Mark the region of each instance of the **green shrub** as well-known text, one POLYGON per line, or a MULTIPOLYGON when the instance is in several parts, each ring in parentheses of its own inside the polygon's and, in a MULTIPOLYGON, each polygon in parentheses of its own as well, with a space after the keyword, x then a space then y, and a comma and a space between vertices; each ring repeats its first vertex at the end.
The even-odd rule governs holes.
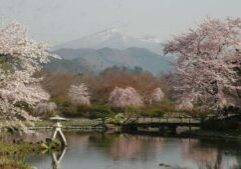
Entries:
POLYGON ((64 106, 60 108, 60 110, 64 116, 69 117, 76 117, 81 116, 83 115, 79 113, 81 112, 77 112, 77 107, 73 105, 68 105, 70 106, 64 106))
POLYGON ((91 111, 93 115, 94 116, 96 117, 94 118, 100 118, 104 119, 114 116, 115 113, 112 111, 110 106, 106 105, 95 105, 91 107, 92 110, 91 111))
POLYGON ((143 111, 141 115, 147 117, 163 117, 164 113, 162 110, 158 109, 151 109, 143 111))
POLYGON ((108 122, 113 123, 123 123, 125 119, 123 114, 121 113, 116 114, 114 117, 108 119, 108 122))
POLYGON ((175 104, 173 102, 166 100, 162 101, 159 105, 157 105, 158 108, 164 112, 171 112, 175 111, 175 104))
POLYGON ((81 117, 93 119, 100 118, 107 118, 114 115, 115 114, 108 105, 94 105, 90 106, 80 105, 68 105, 70 106, 62 107, 62 112, 64 116, 69 117, 81 117))
POLYGON ((117 107, 110 107, 113 112, 118 113, 124 113, 125 112, 125 108, 117 107))

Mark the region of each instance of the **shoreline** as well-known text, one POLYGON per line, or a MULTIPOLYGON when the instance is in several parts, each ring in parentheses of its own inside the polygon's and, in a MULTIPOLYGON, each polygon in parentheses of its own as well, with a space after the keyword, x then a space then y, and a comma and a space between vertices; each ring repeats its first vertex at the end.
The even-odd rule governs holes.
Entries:
POLYGON ((132 131, 118 132, 121 133, 126 133, 136 135, 147 135, 157 137, 162 137, 179 138, 188 138, 205 139, 215 139, 232 140, 241 140, 241 135, 228 134, 227 132, 207 131, 203 130, 200 130, 196 131, 191 131, 185 132, 178 134, 162 133, 158 132, 146 131, 132 131))
MULTIPOLYGON (((149 135, 156 136, 169 137, 190 138, 202 138, 223 139, 240 139, 241 141, 241 130, 235 130, 237 131, 232 130, 220 131, 214 130, 194 129, 190 130, 186 130, 179 132, 173 133, 167 130, 162 131, 162 132, 158 131, 144 130, 125 130, 121 129, 121 126, 110 124, 105 124, 95 123, 94 125, 90 123, 85 123, 84 125, 82 121, 79 120, 75 121, 71 121, 64 123, 63 124, 63 131, 66 132, 72 131, 75 132, 93 132, 114 133, 128 133, 132 134, 149 135)), ((42 132, 46 131, 51 131, 52 129, 52 124, 54 123, 49 123, 48 121, 44 121, 42 122, 46 125, 40 125, 38 124, 30 128, 33 130, 42 132)))

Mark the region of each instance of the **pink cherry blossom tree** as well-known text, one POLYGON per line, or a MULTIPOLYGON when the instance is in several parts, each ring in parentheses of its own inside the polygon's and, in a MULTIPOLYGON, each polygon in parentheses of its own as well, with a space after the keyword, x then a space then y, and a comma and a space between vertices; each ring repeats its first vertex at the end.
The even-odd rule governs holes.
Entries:
POLYGON ((156 88, 151 92, 150 96, 149 101, 150 104, 154 102, 159 102, 163 100, 165 95, 161 89, 162 88, 156 88))
POLYGON ((222 114, 222 107, 232 104, 231 98, 229 100, 229 96, 241 88, 238 84, 240 77, 237 70, 239 70, 241 61, 241 18, 233 19, 228 18, 223 20, 208 18, 194 29, 191 29, 187 32, 178 36, 176 36, 170 41, 164 44, 164 52, 176 55, 178 57, 176 65, 176 69, 177 71, 175 75, 176 80, 175 87, 177 99, 181 104, 184 100, 193 104, 198 107, 203 111, 214 110, 218 113, 222 114))
POLYGON ((41 69, 41 65, 48 62, 48 58, 52 56, 48 51, 46 45, 36 42, 29 38, 27 29, 21 24, 16 22, 12 22, 14 23, 5 24, 0 27, 0 114, 1 118, 8 120, 8 124, 19 124, 20 128, 24 126, 19 119, 29 121, 35 119, 28 114, 28 113, 20 103, 25 103, 33 107, 40 101, 45 101, 49 99, 49 94, 44 91, 39 84, 40 78, 33 77, 33 75, 36 71, 41 69))
POLYGON ((192 108, 194 108, 192 103, 189 101, 185 101, 185 100, 181 102, 176 106, 177 111, 178 110, 185 110, 190 111, 194 109, 192 108))
POLYGON ((135 89, 131 87, 123 88, 116 87, 110 94, 109 97, 109 104, 116 107, 123 107, 121 108, 128 107, 139 107, 143 105, 143 103, 142 99, 140 95, 135 89))
POLYGON ((71 85, 70 89, 69 90, 68 95, 71 100, 72 103, 77 104, 84 105, 88 105, 92 104, 90 102, 90 95, 88 89, 88 87, 83 83, 79 85, 71 85))

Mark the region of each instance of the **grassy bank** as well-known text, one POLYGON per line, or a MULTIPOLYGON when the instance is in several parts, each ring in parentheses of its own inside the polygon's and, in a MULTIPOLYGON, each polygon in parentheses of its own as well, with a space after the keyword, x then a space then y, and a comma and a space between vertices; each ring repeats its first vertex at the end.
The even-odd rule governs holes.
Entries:
MULTIPOLYGON (((81 119, 75 118, 77 119, 70 119, 66 121, 62 121, 61 124, 64 126, 94 126, 102 124, 102 123, 101 119, 97 119, 93 120, 89 119, 81 119)), ((34 122, 35 126, 38 127, 52 127, 55 123, 55 122, 48 120, 40 120, 42 121, 38 121, 34 122)))
POLYGON ((2 142, 1 140, 0 145, 0 168, 3 169, 31 169, 31 166, 30 166, 24 162, 25 160, 26 155, 33 152, 37 152, 40 151, 41 147, 40 144, 32 144, 24 142, 11 143, 7 142, 2 142))
POLYGON ((55 150, 59 150, 60 149, 59 145, 60 146, 59 142, 53 141, 46 139, 46 141, 35 142, 35 143, 20 141, 6 142, 8 141, 0 141, 0 168, 3 169, 32 169, 31 165, 26 164, 25 159, 29 154, 36 153, 43 153, 55 150))

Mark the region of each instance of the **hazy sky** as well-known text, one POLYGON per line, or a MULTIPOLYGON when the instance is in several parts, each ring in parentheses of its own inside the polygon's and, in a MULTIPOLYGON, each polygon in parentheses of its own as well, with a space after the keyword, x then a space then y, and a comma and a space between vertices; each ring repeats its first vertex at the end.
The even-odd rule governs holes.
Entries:
POLYGON ((47 41, 53 44, 64 42, 70 40, 77 39, 83 36, 115 26, 120 26, 122 31, 129 35, 137 37, 148 35, 160 37, 161 40, 166 40, 174 34, 180 33, 191 26, 195 25, 207 16, 214 17, 223 18, 227 16, 236 17, 241 17, 241 0, 0 0, 0 15, 11 19, 15 19, 26 24, 29 28, 33 36, 38 39, 47 41))

